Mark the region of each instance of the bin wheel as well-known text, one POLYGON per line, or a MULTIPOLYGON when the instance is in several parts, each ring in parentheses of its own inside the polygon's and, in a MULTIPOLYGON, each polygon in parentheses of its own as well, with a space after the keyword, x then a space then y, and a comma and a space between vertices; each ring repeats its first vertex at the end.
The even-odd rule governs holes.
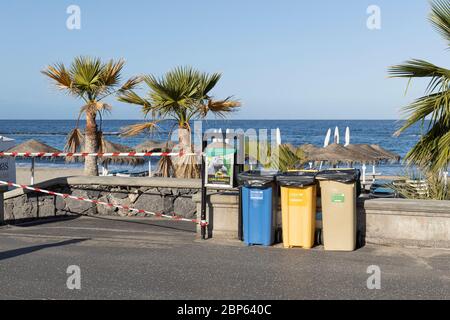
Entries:
POLYGON ((317 229, 316 232, 315 237, 316 241, 316 245, 322 245, 323 243, 323 234, 322 229, 317 229))
POLYGON ((275 233, 275 242, 277 243, 281 243, 282 241, 282 229, 280 228, 278 228, 275 233))

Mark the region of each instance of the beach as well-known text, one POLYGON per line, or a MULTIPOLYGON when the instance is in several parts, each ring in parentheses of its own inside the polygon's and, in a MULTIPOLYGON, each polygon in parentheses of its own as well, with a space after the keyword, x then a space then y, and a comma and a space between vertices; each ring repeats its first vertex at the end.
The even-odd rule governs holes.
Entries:
MULTIPOLYGON (((78 176, 83 175, 83 168, 53 168, 39 167, 35 169, 35 183, 39 183, 44 181, 53 179, 55 178, 73 176, 78 176)), ((16 179, 18 184, 30 184, 30 168, 22 167, 18 167, 16 170, 16 179)))
MULTIPOLYGON (((81 168, 70 168, 40 167, 36 167, 35 170, 35 184, 45 181, 61 177, 80 176, 84 176, 84 170, 81 168)), ((16 167, 16 183, 21 184, 30 185, 30 168, 24 167, 16 167)), ((376 178, 381 180, 385 179, 398 179, 402 178, 401 176, 385 175, 381 175, 376 178)), ((367 181, 370 185, 371 179, 369 174, 367 177, 367 181)))

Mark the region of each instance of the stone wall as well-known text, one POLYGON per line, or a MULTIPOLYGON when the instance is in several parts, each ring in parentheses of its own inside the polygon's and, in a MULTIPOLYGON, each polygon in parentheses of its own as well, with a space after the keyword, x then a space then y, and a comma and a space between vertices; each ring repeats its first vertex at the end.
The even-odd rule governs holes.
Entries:
MULTIPOLYGON (((148 178, 98 177, 74 177, 63 179, 56 179, 37 185, 42 189, 49 190, 113 204, 123 205, 156 213, 175 214, 188 218, 195 218, 197 210, 196 204, 191 197, 199 192, 200 182, 196 180, 148 178)), ((5 193, 4 208, 4 218, 8 222, 70 214, 80 214, 122 216, 131 215, 145 216, 148 214, 135 213, 109 207, 71 199, 59 197, 23 190, 17 190, 5 193)))

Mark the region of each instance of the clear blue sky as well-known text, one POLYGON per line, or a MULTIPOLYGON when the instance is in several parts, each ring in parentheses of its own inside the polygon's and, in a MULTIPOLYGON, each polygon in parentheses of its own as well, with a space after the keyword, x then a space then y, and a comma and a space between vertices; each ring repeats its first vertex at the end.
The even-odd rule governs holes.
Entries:
MULTIPOLYGON (((0 34, 1 48, 0 107, 2 119, 74 119, 81 103, 55 90, 39 71, 48 64, 60 61, 69 64, 75 55, 93 55, 106 59, 123 57, 127 60, 124 76, 146 73, 160 74, 177 65, 190 65, 208 72, 223 71, 223 79, 214 93, 218 98, 233 95, 242 100, 243 108, 234 118, 284 119, 399 119, 399 108, 423 93, 424 83, 416 82, 405 97, 406 81, 387 79, 386 67, 410 58, 423 58, 446 67, 448 56, 444 42, 427 22, 429 7, 427 0, 347 0, 343 1, 327 0, 314 1, 300 0, 265 1, 261 0, 175 0, 109 1, 105 0, 39 1, 14 0, 0 2, 0 34), (382 30, 372 31, 366 28, 367 6, 375 4, 381 8, 382 30), (67 8, 71 3, 81 6, 81 30, 71 31, 66 28, 67 8)), ((139 107, 112 102, 114 109, 110 119, 137 119, 141 117, 139 107)))

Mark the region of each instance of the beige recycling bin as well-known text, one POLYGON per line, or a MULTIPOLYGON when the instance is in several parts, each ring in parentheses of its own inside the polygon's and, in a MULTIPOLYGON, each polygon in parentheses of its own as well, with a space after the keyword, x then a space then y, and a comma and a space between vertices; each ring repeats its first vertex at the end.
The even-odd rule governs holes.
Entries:
POLYGON ((352 251, 356 249, 357 235, 357 215, 356 200, 358 195, 357 184, 359 177, 359 171, 354 169, 332 169, 319 172, 316 179, 319 180, 321 191, 323 244, 325 250, 344 251, 352 251))

